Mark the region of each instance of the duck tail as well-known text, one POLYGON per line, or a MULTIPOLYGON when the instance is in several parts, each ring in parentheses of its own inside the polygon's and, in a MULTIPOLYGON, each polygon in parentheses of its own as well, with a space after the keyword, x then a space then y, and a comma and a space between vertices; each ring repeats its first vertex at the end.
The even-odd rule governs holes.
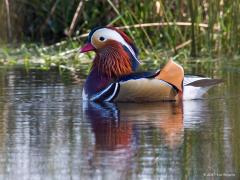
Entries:
POLYGON ((201 99, 206 92, 213 87, 223 82, 223 80, 221 79, 213 79, 200 77, 194 76, 186 76, 183 83, 184 85, 184 89, 183 98, 184 100, 201 99))

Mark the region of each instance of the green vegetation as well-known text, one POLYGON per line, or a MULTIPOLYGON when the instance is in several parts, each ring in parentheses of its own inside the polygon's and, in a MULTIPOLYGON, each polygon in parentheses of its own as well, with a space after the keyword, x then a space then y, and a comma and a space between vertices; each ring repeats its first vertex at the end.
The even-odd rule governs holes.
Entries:
POLYGON ((70 1, 64 0, 51 0, 36 1, 18 0, 14 1, 4 0, 0 2, 0 17, 3 23, 0 23, 0 64, 7 64, 9 65, 21 63, 28 67, 40 64, 40 68, 47 69, 51 66, 64 67, 64 68, 86 70, 89 61, 94 55, 84 56, 78 54, 78 49, 84 41, 87 33, 92 27, 103 25, 110 25, 118 27, 125 30, 127 34, 133 38, 140 50, 140 57, 147 67, 155 67, 169 58, 173 57, 182 63, 188 63, 192 61, 192 58, 207 57, 216 58, 220 56, 226 56, 238 55, 240 51, 240 19, 238 18, 240 7, 240 2, 233 0, 215 0, 209 1, 191 0, 169 1, 157 0, 135 0, 131 1, 127 0, 122 1, 118 0, 104 0, 98 1, 90 0, 86 1, 80 0, 74 0, 70 1))

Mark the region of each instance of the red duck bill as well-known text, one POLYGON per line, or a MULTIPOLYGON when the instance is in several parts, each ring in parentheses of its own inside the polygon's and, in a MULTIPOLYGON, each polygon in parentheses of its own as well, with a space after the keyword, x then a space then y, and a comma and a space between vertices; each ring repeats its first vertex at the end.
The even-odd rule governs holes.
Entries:
POLYGON ((95 47, 90 43, 85 44, 80 50, 80 53, 84 53, 90 51, 94 51, 95 49, 95 47))

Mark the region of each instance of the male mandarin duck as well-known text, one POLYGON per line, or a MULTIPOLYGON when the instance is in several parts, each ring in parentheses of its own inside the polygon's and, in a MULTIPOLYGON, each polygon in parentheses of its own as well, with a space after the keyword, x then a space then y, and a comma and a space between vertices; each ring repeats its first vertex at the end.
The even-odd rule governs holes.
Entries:
POLYGON ((211 87, 220 82, 220 80, 193 76, 184 76, 184 72, 183 68, 172 60, 170 60, 162 69, 157 71, 154 73, 147 72, 137 73, 136 71, 140 63, 137 49, 132 40, 122 31, 113 27, 98 27, 91 31, 88 36, 87 43, 81 48, 80 52, 82 53, 90 51, 95 51, 96 55, 94 59, 90 73, 88 76, 83 89, 83 100, 94 101, 129 102, 163 101, 169 101, 181 99, 198 99, 211 87))

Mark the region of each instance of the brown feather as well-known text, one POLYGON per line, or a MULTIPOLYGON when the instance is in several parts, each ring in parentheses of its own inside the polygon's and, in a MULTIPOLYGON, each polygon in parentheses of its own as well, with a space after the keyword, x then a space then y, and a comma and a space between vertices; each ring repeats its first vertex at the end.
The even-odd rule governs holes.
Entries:
POLYGON ((99 73, 110 78, 118 78, 118 77, 132 73, 131 59, 130 58, 126 51, 123 49, 122 45, 113 40, 108 40, 103 48, 96 50, 96 56, 93 62, 93 64, 92 68, 97 68, 99 73))

